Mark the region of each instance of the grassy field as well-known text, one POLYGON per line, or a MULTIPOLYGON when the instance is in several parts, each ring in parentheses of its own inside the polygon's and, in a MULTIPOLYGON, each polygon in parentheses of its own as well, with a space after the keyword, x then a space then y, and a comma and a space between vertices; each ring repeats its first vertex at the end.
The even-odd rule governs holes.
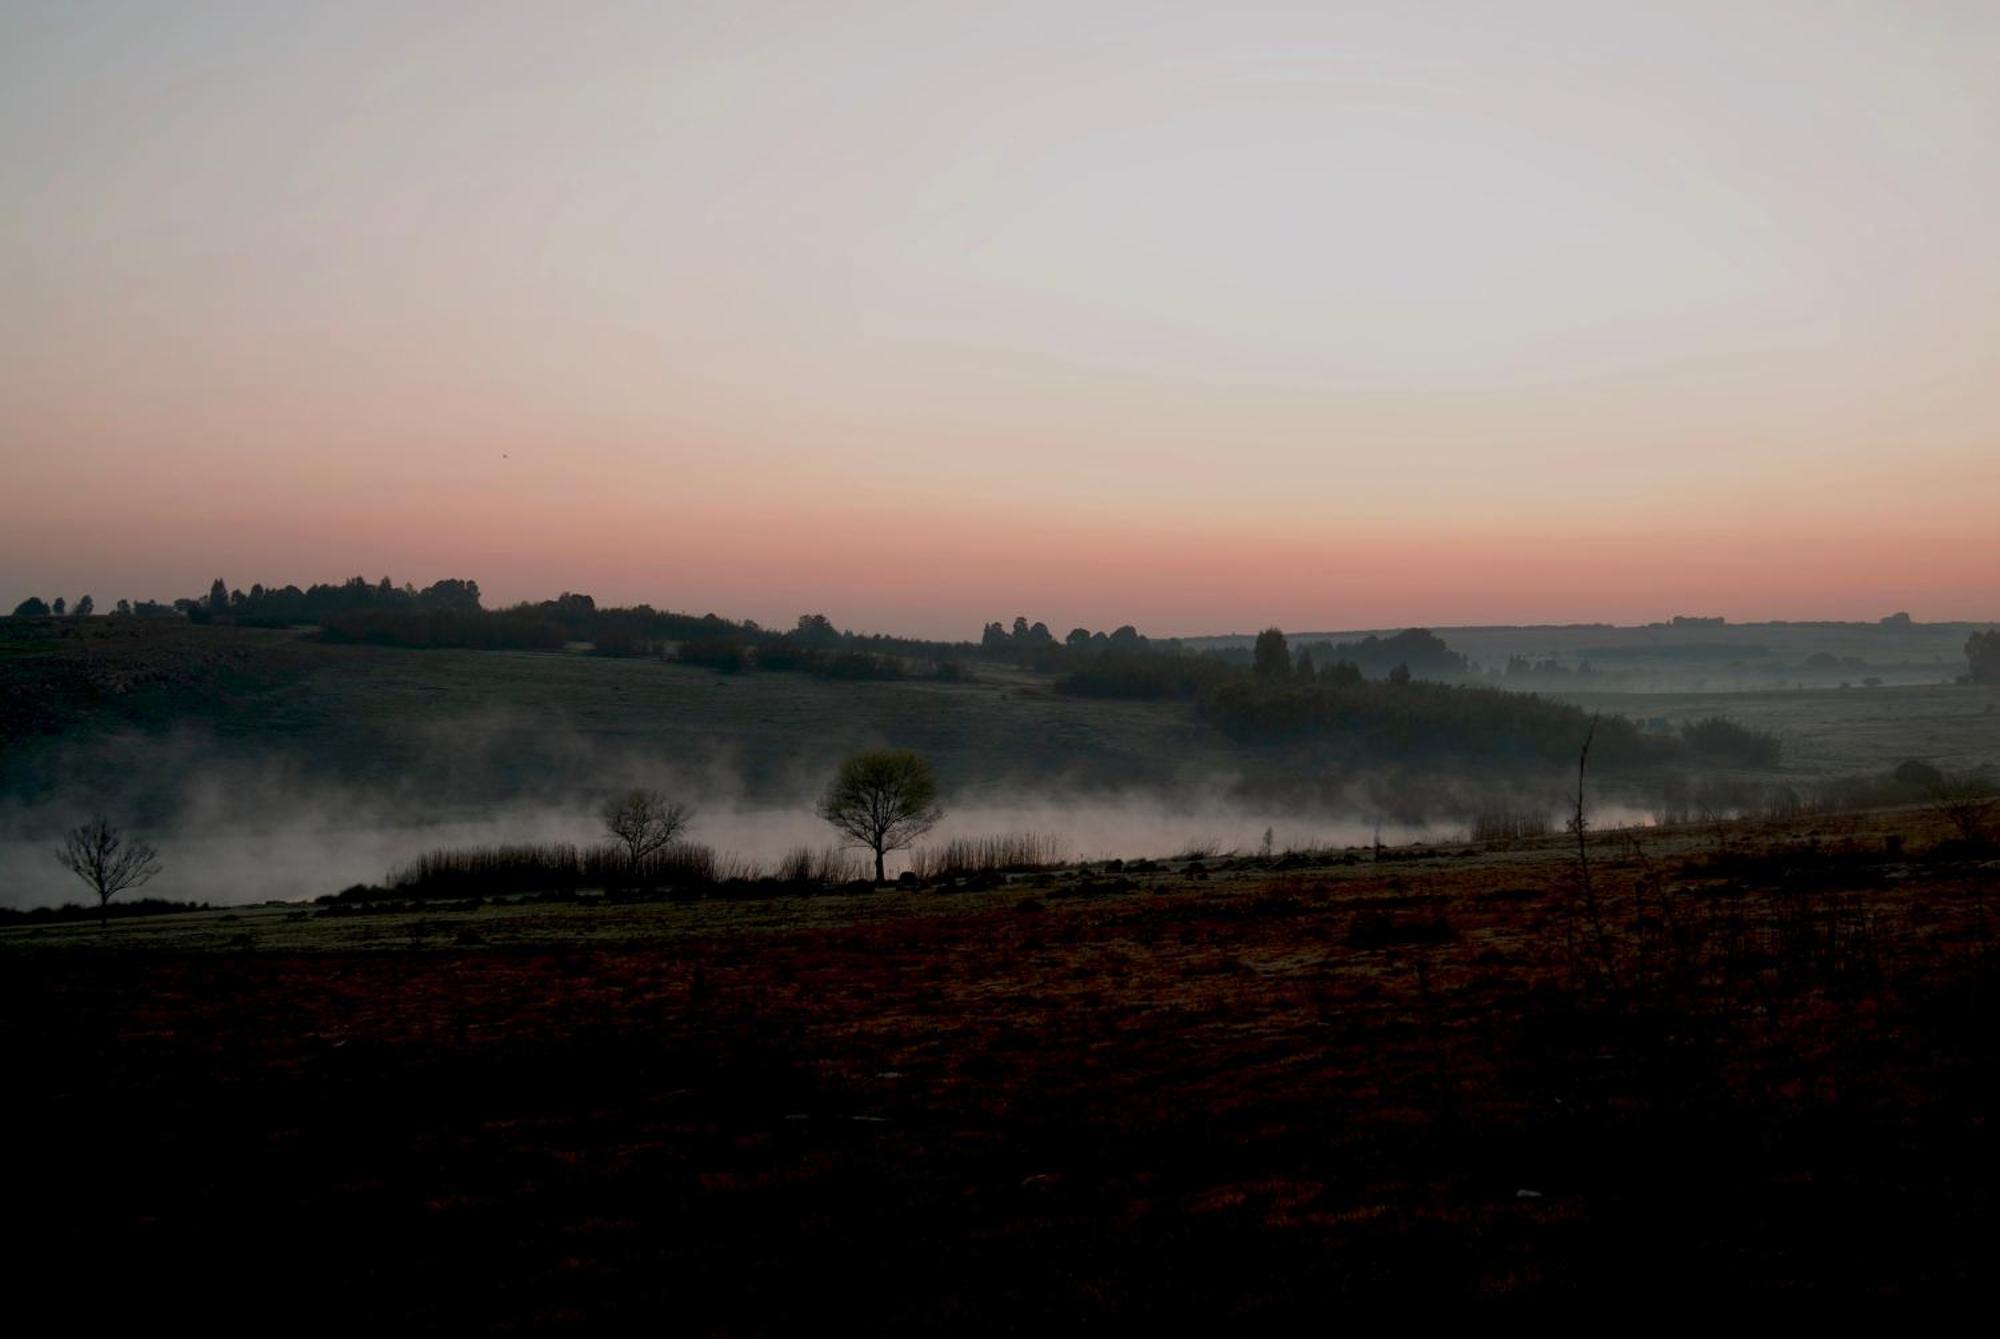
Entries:
POLYGON ((615 659, 572 653, 413 650, 320 644, 293 632, 141 625, 132 635, 95 644, 71 639, 0 663, 0 720, 13 722, 0 782, 17 797, 32 798, 66 767, 82 782, 110 783, 132 769, 125 755, 134 736, 159 742, 196 733, 225 762, 282 755, 315 774, 349 784, 393 786, 424 777, 444 791, 488 799, 538 791, 551 773, 648 765, 725 773, 732 787, 765 794, 816 788, 833 762, 855 748, 886 743, 923 750, 951 787, 989 780, 1072 778, 1086 784, 1167 783, 1183 772, 1206 775, 1243 760, 1222 741, 1192 730, 1179 704, 1088 701, 1056 695, 1045 678, 982 665, 971 682, 828 682, 800 674, 726 675, 649 658, 615 659))
POLYGON ((1559 696, 1590 710, 1665 721, 1675 730, 1683 723, 1720 715, 1783 740, 1783 766, 1786 775, 1807 777, 1880 774, 1913 757, 1948 770, 1971 770, 1984 765, 2000 765, 2000 685, 1920 685, 1866 689, 1829 688, 1719 693, 1572 693, 1559 696))
POLYGON ((198 1280, 218 1320, 310 1304, 315 1322, 459 1332, 641 1327, 752 1335, 848 1321, 873 1332, 1318 1324, 1356 1304, 1418 1310, 1466 1299, 1616 1307, 1974 1298, 1990 1263, 1994 1181, 1993 848, 1955 845, 1924 811, 1600 838, 1587 893, 1564 841, 1390 852, 1388 861, 1234 859, 1200 868, 1062 870, 987 889, 636 905, 497 905, 358 918, 283 907, 0 933, 0 1039, 10 1064, 10 1218, 35 1227, 10 1255, 19 1276, 70 1299, 76 1320, 198 1280))
MULTIPOLYGON (((1780 687, 1835 688, 1845 681, 1858 685, 1869 676, 1900 686, 1948 684, 1966 672, 1965 642, 1994 623, 1937 623, 1769 622, 1761 623, 1619 626, 1596 624, 1575 625, 1454 627, 1434 629, 1447 643, 1485 669, 1499 669, 1516 656, 1532 661, 1553 660, 1569 669, 1587 661, 1599 669, 1631 673, 1650 689, 1723 692, 1780 687), (1814 662, 1814 656, 1831 657, 1839 663, 1814 662)), ((1294 642, 1355 642, 1370 634, 1363 632, 1292 632, 1294 642)), ((1190 646, 1247 648, 1251 635, 1191 639, 1190 646)))
MULTIPOLYGON (((1192 718, 1183 703, 1066 698, 1046 678, 981 663, 968 682, 828 682, 797 674, 727 675, 645 659, 610 659, 572 653, 425 651, 321 645, 297 633, 142 624, 94 640, 74 637, 0 660, 0 721, 9 728, 0 769, 0 795, 33 804, 63 786, 114 790, 146 772, 275 760, 316 778, 386 790, 421 782, 442 802, 484 802, 541 791, 582 774, 671 767, 750 794, 789 795, 814 790, 831 762, 854 748, 883 744, 919 749, 934 761, 948 790, 1009 783, 1166 788, 1314 766, 1309 752, 1237 744, 1192 718)), ((1929 686, 1706 694, 1576 694, 1573 700, 1597 710, 1673 722, 1720 713, 1785 737, 1785 773, 1812 775, 1880 770, 1912 756, 1957 765, 2000 761, 2000 689, 1929 686)))

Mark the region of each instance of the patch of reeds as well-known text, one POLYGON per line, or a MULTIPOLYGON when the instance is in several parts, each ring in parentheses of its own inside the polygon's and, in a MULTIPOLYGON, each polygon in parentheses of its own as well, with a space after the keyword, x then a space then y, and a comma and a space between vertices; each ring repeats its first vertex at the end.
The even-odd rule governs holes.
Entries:
POLYGON ((1473 816, 1469 829, 1469 841, 1479 844, 1503 844, 1521 840, 1548 836, 1554 828, 1548 811, 1530 811, 1507 808, 1484 809, 1473 816))
POLYGON ((987 836, 955 838, 936 846, 918 848, 912 852, 910 869, 921 879, 928 880, 978 873, 1029 872, 1061 864, 1065 858, 1063 843, 1054 835, 1030 832, 1017 832, 987 836))
POLYGON ((693 843, 676 843, 633 863, 622 848, 610 845, 580 847, 568 842, 446 848, 428 852, 389 874, 387 886, 394 891, 417 897, 495 896, 548 893, 573 893, 580 889, 681 888, 707 886, 731 877, 756 878, 757 867, 729 856, 719 859, 709 847, 693 843))

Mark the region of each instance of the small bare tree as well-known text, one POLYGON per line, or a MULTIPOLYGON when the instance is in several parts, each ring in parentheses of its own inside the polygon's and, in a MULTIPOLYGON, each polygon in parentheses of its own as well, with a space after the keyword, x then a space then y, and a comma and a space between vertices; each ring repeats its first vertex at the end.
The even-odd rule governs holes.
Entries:
POLYGON ((693 816, 693 809, 683 802, 670 800, 657 790, 636 788, 606 801, 600 812, 605 832, 626 847, 629 865, 635 873, 645 859, 670 845, 685 831, 693 816))
POLYGON ((155 848, 145 842, 127 839, 121 831, 101 816, 68 832, 56 856, 60 863, 93 889, 100 900, 100 928, 108 926, 108 902, 116 894, 145 884, 162 871, 155 848))
POLYGON ((2000 807, 2000 797, 1991 783, 1977 773, 1946 774, 1929 787, 1930 795, 1929 807, 1934 814, 1953 828, 1966 843, 1980 843, 1986 838, 1988 824, 1996 807, 2000 807))
POLYGON ((1598 967, 1608 978, 1614 967, 1611 946, 1591 875, 1588 851, 1589 820, 1586 799, 1587 762, 1600 717, 1593 713, 1580 750, 1573 813, 1566 826, 1575 835, 1577 843, 1578 878, 1585 914, 1588 919, 1598 954, 1598 967))
POLYGON ((932 827, 943 814, 936 803, 937 786, 931 769, 921 756, 908 750, 875 750, 854 755, 845 761, 818 804, 819 816, 858 844, 871 850, 875 858, 875 877, 877 884, 885 880, 885 856, 888 851, 906 848, 932 827))

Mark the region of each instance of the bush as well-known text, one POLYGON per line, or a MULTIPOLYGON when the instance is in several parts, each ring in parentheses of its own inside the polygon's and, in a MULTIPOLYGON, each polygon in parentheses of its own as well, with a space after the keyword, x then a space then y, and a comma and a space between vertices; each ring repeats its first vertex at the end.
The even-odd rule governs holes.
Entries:
POLYGON ((1894 780, 1908 785, 1927 788, 1943 787, 1946 775, 1936 767, 1918 760, 1911 759, 1901 764, 1894 771, 1894 780))
POLYGON ((678 648, 674 658, 680 663, 709 668, 728 675, 739 672, 744 668, 745 656, 741 643, 733 639, 713 638, 684 641, 678 648))

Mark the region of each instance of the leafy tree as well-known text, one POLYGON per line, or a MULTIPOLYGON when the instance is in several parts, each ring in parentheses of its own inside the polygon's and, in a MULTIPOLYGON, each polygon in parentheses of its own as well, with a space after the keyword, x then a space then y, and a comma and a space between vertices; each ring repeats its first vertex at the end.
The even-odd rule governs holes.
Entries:
POLYGON ((108 902, 116 894, 145 884, 161 871, 155 848, 143 841, 127 841, 123 833, 101 816, 68 832, 56 855, 59 862, 94 890, 100 900, 100 926, 108 923, 108 902))
POLYGON ((1253 669, 1261 676, 1282 677, 1290 673, 1292 668, 1287 641, 1281 630, 1271 626, 1258 634, 1253 648, 1253 669))
POLYGON ((1391 669, 1387 681, 1392 685, 1400 687, 1409 685, 1412 677, 1408 664, 1399 663, 1391 669))
POLYGON ((225 582, 219 577, 212 582, 207 601, 208 610, 213 613, 227 612, 229 602, 229 593, 225 582))
POLYGON ((1070 630, 1065 639, 1065 645, 1074 650, 1080 650, 1086 648, 1091 644, 1092 636, 1088 629, 1079 626, 1070 630))
POLYGON ((89 617, 93 615, 95 607, 93 596, 86 594, 79 598, 74 609, 75 615, 79 617, 89 617))
POLYGON ((66 600, 62 597, 57 597, 53 602, 51 611, 55 616, 60 617, 66 614, 66 600))
POLYGON ((606 833, 625 846, 630 869, 636 873, 643 861, 673 843, 687 827, 693 816, 691 808, 682 802, 670 800, 657 790, 635 788, 607 801, 599 812, 606 833))
POLYGON ((943 813, 936 803, 937 787, 933 772, 925 760, 910 750, 873 750, 854 755, 843 763, 816 807, 818 815, 846 836, 874 853, 876 882, 884 880, 886 852, 906 848, 934 826, 943 813))
POLYGON ((130 616, 133 612, 133 607, 131 601, 126 598, 122 598, 117 601, 115 608, 118 615, 123 616, 130 616))
POLYGON ((48 616, 50 611, 48 605, 38 597, 31 596, 18 604, 13 611, 13 618, 36 618, 48 616))

